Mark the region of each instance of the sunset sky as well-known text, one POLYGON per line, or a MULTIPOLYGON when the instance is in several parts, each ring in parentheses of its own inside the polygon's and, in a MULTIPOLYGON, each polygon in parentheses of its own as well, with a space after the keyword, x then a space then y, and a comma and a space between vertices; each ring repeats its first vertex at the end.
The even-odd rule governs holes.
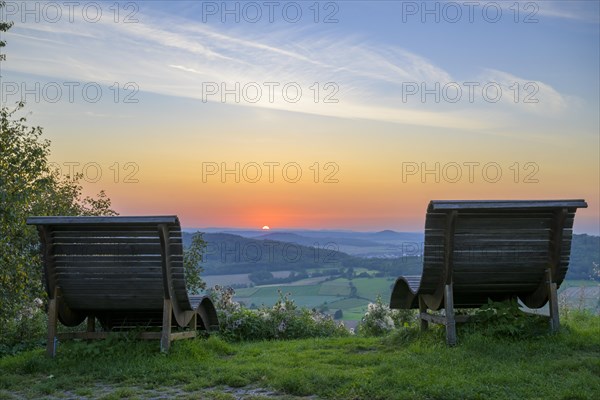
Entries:
POLYGON ((62 2, 22 2, 7 2, 2 19, 15 21, 14 27, 4 35, 7 59, 1 63, 2 105, 12 105, 24 97, 30 123, 44 127, 45 136, 52 140, 52 158, 66 175, 71 164, 78 173, 86 165, 86 193, 93 194, 104 188, 121 215, 177 214, 185 227, 289 228, 422 231, 426 207, 430 199, 530 199, 585 198, 590 208, 577 212, 575 232, 600 234, 600 54, 600 10, 598 1, 476 2, 418 2, 386 1, 290 2, 80 1, 70 9, 62 2))

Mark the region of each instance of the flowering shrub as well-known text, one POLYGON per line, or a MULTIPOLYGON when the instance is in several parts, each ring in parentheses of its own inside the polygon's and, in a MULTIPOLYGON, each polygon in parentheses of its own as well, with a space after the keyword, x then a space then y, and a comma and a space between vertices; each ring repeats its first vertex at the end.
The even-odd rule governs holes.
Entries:
POLYGON ((289 299, 288 295, 279 291, 279 300, 271 307, 263 306, 256 310, 246 308, 233 300, 234 290, 228 287, 215 286, 211 293, 216 308, 219 316, 220 328, 220 334, 229 340, 255 340, 292 339, 317 337, 345 336, 350 334, 342 323, 336 323, 330 316, 305 308, 298 308, 293 300, 289 299))
POLYGON ((385 304, 384 304, 380 295, 378 295, 375 303, 370 303, 367 310, 358 327, 358 331, 361 335, 370 336, 381 336, 391 331, 395 328, 407 326, 415 319, 415 313, 411 310, 392 310, 385 304))

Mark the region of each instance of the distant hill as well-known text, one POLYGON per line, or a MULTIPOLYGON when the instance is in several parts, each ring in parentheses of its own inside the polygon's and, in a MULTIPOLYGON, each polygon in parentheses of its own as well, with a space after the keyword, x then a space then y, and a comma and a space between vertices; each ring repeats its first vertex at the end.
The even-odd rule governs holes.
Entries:
MULTIPOLYGON (((419 240, 419 234, 387 230, 369 233, 360 232, 326 231, 273 232, 253 237, 246 237, 229 233, 205 233, 204 237, 208 244, 204 266, 206 274, 218 274, 249 273, 257 271, 292 271, 303 272, 316 269, 365 268, 384 272, 390 276, 404 274, 419 274, 422 269, 421 258, 413 256, 414 252, 403 255, 404 245, 408 243, 423 243, 419 240), (347 248, 353 250, 362 249, 372 251, 373 255, 360 257, 340 251, 347 248), (406 239, 417 239, 412 242, 406 239)), ((600 237, 576 233, 573 237, 570 264, 566 279, 600 279, 593 269, 594 263, 600 266, 600 237)), ((184 247, 189 246, 192 234, 184 231, 183 235, 184 247)))
POLYGON ((280 241, 300 244, 308 246, 324 246, 329 243, 335 244, 339 246, 347 246, 368 247, 379 246, 382 244, 376 242, 357 238, 337 237, 333 236, 327 237, 317 237, 319 238, 303 236, 296 233, 280 232, 276 232, 254 237, 257 239, 263 239, 280 241))
MULTIPOLYGON (((311 247, 293 243, 273 240, 248 238, 226 233, 204 233, 203 238, 208 243, 203 265, 206 273, 212 274, 248 273, 260 270, 272 271, 285 270, 303 271, 307 269, 321 268, 326 269, 343 267, 343 263, 353 257, 347 254, 323 247, 311 247)), ((189 246, 192 234, 184 232, 184 246, 189 246)))
MULTIPOLYGON (((357 268, 364 268, 381 272, 391 276, 402 273, 418 273, 421 269, 421 261, 419 257, 410 257, 383 259, 367 259, 353 256, 337 250, 337 247, 325 243, 318 246, 307 246, 296 243, 264 239, 249 238, 227 233, 204 233, 203 237, 207 244, 207 249, 202 265, 207 275, 250 273, 258 271, 289 271, 304 272, 308 270, 323 270, 357 268)), ((183 239, 184 247, 189 247, 193 233, 183 232, 183 239)), ((289 239, 297 237, 284 236, 289 239)))
POLYGON ((398 232, 391 230, 382 230, 384 231, 377 232, 370 234, 365 234, 373 240, 381 240, 388 241, 392 240, 392 241, 396 240, 401 241, 414 241, 423 240, 424 235, 422 233, 404 232, 398 232))
POLYGON ((573 236, 571 252, 571 259, 566 279, 582 279, 587 280, 592 278, 596 278, 594 280, 600 281, 599 271, 594 273, 593 267, 593 263, 596 263, 600 269, 600 236, 592 236, 585 234, 575 234, 573 236))

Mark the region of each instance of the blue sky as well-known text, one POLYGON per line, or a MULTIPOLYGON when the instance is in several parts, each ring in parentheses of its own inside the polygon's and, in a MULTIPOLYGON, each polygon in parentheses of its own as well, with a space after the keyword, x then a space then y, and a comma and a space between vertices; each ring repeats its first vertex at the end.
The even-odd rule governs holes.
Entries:
MULTIPOLYGON (((129 213, 155 213, 174 208, 196 225, 235 225, 235 221, 218 218, 226 214, 241 221, 255 221, 235 205, 241 197, 255 199, 248 207, 268 219, 265 203, 289 226, 310 227, 419 230, 427 198, 521 198, 584 197, 591 207, 582 213, 581 231, 597 233, 600 229, 599 203, 600 11, 599 1, 404 2, 400 1, 276 2, 227 2, 226 7, 239 9, 239 23, 231 13, 221 22, 223 2, 144 1, 132 2, 82 2, 70 22, 64 5, 60 20, 49 22, 53 14, 24 16, 19 2, 8 2, 9 18, 16 24, 6 35, 8 60, 2 63, 3 100, 10 104, 23 96, 22 88, 58 84, 64 90, 58 102, 27 98, 32 121, 44 126, 53 143, 55 160, 100 160, 109 166, 113 159, 138 161, 144 181, 134 189, 105 183, 116 204, 129 213), (291 190, 289 186, 202 185, 179 178, 199 169, 201 160, 260 162, 268 160, 337 161, 343 180, 334 188, 313 187, 291 190), (510 164, 536 162, 541 180, 537 185, 476 183, 394 185, 403 162, 499 162, 508 177, 510 164), (158 192, 168 186, 179 199, 209 193, 223 214, 193 210, 193 204, 174 206, 172 201, 136 203, 136 191, 158 192), (263 91, 255 102, 223 95, 222 87, 234 88, 236 84, 263 91), (96 103, 82 99, 81 87, 91 82, 100 86, 104 96, 96 103), (81 9, 89 3, 99 4, 104 15, 93 23, 82 16, 81 9), (280 89, 290 81, 303 92, 297 101, 286 101, 280 89), (484 96, 480 88, 491 84, 503 94, 496 102, 484 96), (74 102, 67 101, 64 82, 78 82, 74 102), (439 23, 432 14, 422 15, 424 7, 439 9, 439 23), (277 84, 271 102, 265 82, 277 84), (469 101, 466 83, 474 84, 474 101, 469 101), (248 22, 257 8, 263 14, 256 23, 248 22), (442 94, 439 102, 433 94, 421 96, 424 88, 442 94), (274 7, 273 22, 268 21, 269 4, 274 7), (454 24, 450 21, 458 8, 462 14, 454 24), (114 101, 114 82, 119 85, 118 101, 114 101), (171 145, 160 144, 167 131, 171 145), (123 100, 128 94, 138 102, 131 104, 123 100), (135 93, 125 90, 128 83, 135 84, 135 93), (303 15, 292 23, 298 7, 303 15), (503 15, 492 23, 499 7, 503 15), (461 90, 461 100, 456 100, 454 90, 461 90), (467 4, 473 4, 472 22, 467 4), (133 21, 125 23, 124 18, 131 13, 133 21), (120 10, 115 24, 115 3, 120 10), (338 22, 324 23, 326 16, 338 22)), ((43 10, 50 2, 33 2, 43 10)))

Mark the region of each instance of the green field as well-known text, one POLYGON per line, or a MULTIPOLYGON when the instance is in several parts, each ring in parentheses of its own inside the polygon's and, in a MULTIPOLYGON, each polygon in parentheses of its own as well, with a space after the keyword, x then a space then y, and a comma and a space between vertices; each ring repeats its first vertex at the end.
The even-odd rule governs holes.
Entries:
POLYGON ((363 299, 351 298, 347 298, 330 303, 329 304, 330 309, 348 309, 366 307, 369 301, 363 299))
POLYGON ((347 280, 337 280, 324 282, 320 286, 319 294, 326 296, 350 296, 350 287, 347 280))
POLYGON ((262 305, 271 306, 279 299, 279 290, 284 294, 289 294, 297 305, 312 308, 337 298, 333 296, 324 296, 320 294, 321 285, 293 286, 289 285, 285 286, 276 286, 256 287, 249 289, 241 289, 236 292, 236 300, 243 302, 248 306, 253 304, 257 307, 262 305))
MULTIPOLYGON (((248 306, 273 305, 279 297, 278 288, 284 293, 290 293, 297 305, 313 308, 318 307, 326 303, 331 313, 340 308, 343 312, 343 319, 351 321, 360 320, 366 311, 368 303, 375 301, 377 295, 381 295, 384 302, 388 302, 391 294, 391 287, 395 282, 395 278, 357 278, 350 280, 343 278, 323 282, 319 284, 301 285, 261 286, 236 290, 236 299, 243 302, 248 306), (356 297, 350 298, 351 291, 350 282, 357 288, 356 297)), ((573 281, 565 281, 558 292, 570 308, 584 308, 596 313, 600 313, 600 304, 599 297, 600 291, 598 282, 577 280, 573 281), (583 291, 576 291, 575 288, 584 288, 583 291)))
POLYGON ((341 310, 343 311, 343 317, 342 319, 346 321, 360 321, 363 317, 366 311, 367 307, 367 305, 356 307, 341 310))
POLYGON ((235 292, 236 296, 243 297, 249 297, 254 295, 259 289, 259 287, 253 287, 251 288, 235 289, 235 292))
POLYGON ((344 312, 344 320, 360 320, 365 313, 368 303, 375 301, 377 295, 381 295, 384 301, 388 301, 391 291, 390 287, 396 279, 388 278, 357 278, 350 280, 343 278, 337 279, 320 283, 301 286, 295 285, 267 286, 257 286, 252 288, 236 289, 235 300, 240 301, 249 306, 253 305, 257 307, 262 305, 271 306, 279 299, 279 289, 285 294, 289 292, 297 305, 313 308, 326 304, 331 312, 340 309, 344 312), (350 282, 357 288, 356 297, 350 298, 351 292, 350 282))

